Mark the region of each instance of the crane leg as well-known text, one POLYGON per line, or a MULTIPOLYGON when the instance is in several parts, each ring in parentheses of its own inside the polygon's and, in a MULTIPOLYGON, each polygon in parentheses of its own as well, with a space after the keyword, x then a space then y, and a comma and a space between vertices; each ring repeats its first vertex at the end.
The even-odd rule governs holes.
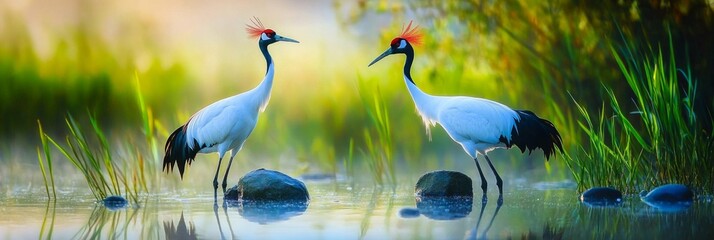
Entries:
POLYGON ((224 193, 226 192, 227 181, 227 177, 231 167, 232 162, 234 158, 235 154, 232 154, 229 161, 228 165, 225 172, 222 184, 222 188, 224 193))
POLYGON ((476 164, 481 180, 481 187, 483 191, 483 197, 482 201, 485 202, 487 201, 487 182, 483 174, 482 170, 478 161, 477 158, 474 158, 476 164))
POLYGON ((214 177, 213 183, 214 189, 214 204, 217 204, 217 196, 218 180, 218 176, 223 156, 219 156, 219 161, 217 167, 216 173, 214 177))
POLYGON ((503 195, 502 191, 502 187, 503 183, 502 179, 493 166, 492 163, 488 157, 489 156, 484 155, 488 163, 496 178, 498 189, 499 187, 499 201, 502 202, 502 195, 503 195))

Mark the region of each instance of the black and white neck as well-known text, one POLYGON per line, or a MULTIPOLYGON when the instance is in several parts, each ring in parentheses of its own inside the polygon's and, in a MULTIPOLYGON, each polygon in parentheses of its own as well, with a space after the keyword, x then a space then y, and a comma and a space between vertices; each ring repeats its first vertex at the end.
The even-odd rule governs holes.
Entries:
POLYGON ((268 45, 272 43, 261 39, 259 42, 259 47, 266 61, 266 65, 267 69, 266 70, 266 74, 270 69, 273 63, 272 57, 271 56, 268 50, 268 45))
POLYGON ((261 112, 265 110, 269 102, 273 82, 274 74, 274 64, 271 56, 268 50, 268 46, 276 41, 262 37, 259 43, 259 47, 265 59, 266 63, 266 72, 264 78, 258 86, 251 90, 251 94, 253 94, 256 105, 261 112))
POLYGON ((406 57, 403 72, 405 83, 412 98, 416 106, 417 110, 425 125, 427 134, 431 137, 430 127, 434 126, 437 122, 438 108, 439 101, 437 99, 438 97, 427 94, 417 87, 412 78, 410 73, 414 58, 414 50, 408 43, 399 51, 407 56, 406 57))

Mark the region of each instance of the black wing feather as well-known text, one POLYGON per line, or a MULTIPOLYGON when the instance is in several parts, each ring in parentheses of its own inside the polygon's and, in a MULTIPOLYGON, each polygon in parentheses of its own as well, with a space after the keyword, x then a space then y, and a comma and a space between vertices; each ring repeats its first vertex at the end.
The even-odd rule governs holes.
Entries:
POLYGON ((194 143, 195 149, 192 149, 187 143, 186 135, 187 123, 174 131, 167 140, 165 147, 165 155, 162 169, 168 173, 173 171, 174 165, 178 165, 179 172, 182 179, 186 163, 190 165, 201 148, 198 147, 198 143, 194 138, 194 143))
POLYGON ((500 141, 506 144, 509 148, 515 144, 524 153, 526 149, 530 152, 537 148, 542 148, 547 161, 551 155, 555 155, 556 147, 563 153, 562 144, 562 140, 560 134, 554 126, 553 123, 545 119, 540 118, 533 112, 526 110, 514 110, 520 115, 520 121, 517 120, 511 134, 511 141, 509 142, 505 136, 500 136, 500 141))

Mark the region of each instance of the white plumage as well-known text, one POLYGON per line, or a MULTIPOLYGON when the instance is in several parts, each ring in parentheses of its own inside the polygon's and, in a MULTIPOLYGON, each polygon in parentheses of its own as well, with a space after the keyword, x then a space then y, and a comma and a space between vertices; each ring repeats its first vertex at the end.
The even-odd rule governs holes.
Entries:
POLYGON ((409 92, 426 127, 427 133, 431 139, 430 127, 438 124, 442 126, 453 140, 461 144, 465 150, 472 158, 476 158, 476 152, 484 154, 496 147, 505 147, 505 145, 499 145, 499 138, 504 135, 507 140, 511 141, 511 133, 516 121, 520 121, 520 117, 515 111, 500 103, 487 99, 459 96, 432 96, 421 91, 410 79, 405 76, 405 83, 409 92))
POLYGON ((519 121, 520 119, 516 112, 502 104, 485 99, 464 97, 450 97, 444 99, 438 110, 438 122, 447 132, 452 139, 462 145, 464 149, 472 158, 476 158, 476 152, 483 154, 497 147, 506 147, 498 141, 501 136, 505 136, 510 142, 511 133, 515 125, 515 121, 519 121))
POLYGON ((486 154, 496 148, 509 148, 514 145, 518 146, 523 153, 526 149, 530 151, 536 148, 541 148, 548 159, 558 147, 562 152, 562 145, 560 135, 551 122, 540 118, 532 112, 524 110, 514 110, 500 103, 486 99, 460 96, 433 96, 425 93, 418 88, 411 78, 410 72, 414 56, 414 50, 409 41, 418 41, 421 37, 415 28, 411 28, 411 22, 400 36, 392 40, 388 49, 369 64, 370 66, 385 57, 394 54, 406 54, 406 59, 403 72, 406 86, 427 129, 427 134, 431 140, 430 127, 439 124, 455 142, 459 143, 463 148, 475 161, 481 180, 481 187, 484 194, 483 199, 486 200, 487 183, 477 159, 478 154, 484 155, 496 178, 499 191, 499 203, 502 203, 502 180, 486 154))
POLYGON ((189 120, 186 132, 187 143, 191 149, 200 148, 199 153, 205 153, 218 152, 221 158, 228 150, 232 150, 232 155, 235 155, 240 149, 245 141, 257 124, 258 117, 258 113, 263 111, 269 102, 270 92, 274 74, 274 67, 272 63, 268 68, 268 72, 260 85, 249 91, 227 98, 218 101, 202 109, 193 115, 189 120), (196 140, 198 144, 195 146, 193 140, 196 140), (199 147, 206 145, 204 148, 199 147))
POLYGON ((227 152, 231 151, 230 159, 223 179, 222 186, 224 193, 227 185, 227 178, 233 159, 255 127, 258 119, 259 113, 263 111, 269 102, 274 75, 274 64, 267 48, 270 44, 281 41, 293 42, 297 43, 298 41, 278 35, 272 29, 265 29, 257 18, 253 26, 248 26, 247 30, 253 37, 259 37, 259 48, 265 58, 267 66, 266 75, 260 84, 253 89, 237 95, 223 99, 203 108, 192 116, 187 123, 175 130, 168 138, 165 146, 164 169, 167 173, 173 170, 174 165, 177 165, 182 179, 186 162, 189 166, 195 158, 197 153, 208 153, 217 152, 219 156, 218 166, 213 180, 214 192, 214 199, 217 199, 218 176, 222 160, 227 152))

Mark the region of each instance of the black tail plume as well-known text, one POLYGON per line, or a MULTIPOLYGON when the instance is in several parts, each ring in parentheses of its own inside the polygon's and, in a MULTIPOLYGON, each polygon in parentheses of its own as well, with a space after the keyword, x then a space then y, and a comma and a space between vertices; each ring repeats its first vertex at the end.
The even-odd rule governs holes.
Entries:
POLYGON ((562 144, 562 140, 558 131, 550 121, 540 118, 533 112, 526 110, 514 110, 520 115, 520 121, 517 121, 511 133, 511 140, 509 143, 503 135, 500 140, 510 148, 514 143, 524 153, 526 149, 530 152, 537 148, 542 148, 547 161, 551 155, 555 155, 556 147, 563 153, 562 144))
POLYGON ((186 129, 187 125, 183 125, 174 131, 167 140, 165 147, 165 155, 163 165, 163 171, 169 172, 173 170, 174 165, 177 164, 181 178, 183 178, 184 169, 188 161, 188 165, 190 165, 194 159, 199 150, 198 144, 194 139, 194 149, 188 146, 186 136, 186 129))

